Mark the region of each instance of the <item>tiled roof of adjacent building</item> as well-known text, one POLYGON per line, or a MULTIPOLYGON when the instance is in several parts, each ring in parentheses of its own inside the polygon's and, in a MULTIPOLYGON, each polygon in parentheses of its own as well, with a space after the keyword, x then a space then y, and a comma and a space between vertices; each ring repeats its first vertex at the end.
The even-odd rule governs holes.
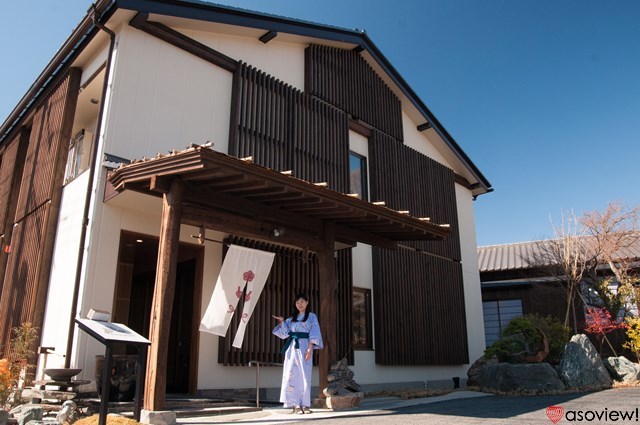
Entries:
MULTIPOLYGON (((533 268, 532 264, 540 264, 540 259, 544 257, 545 252, 549 252, 544 248, 553 242, 553 240, 542 240, 540 241, 523 242, 497 245, 481 246, 477 248, 478 256, 478 266, 480 272, 502 271, 533 268)), ((616 259, 640 259, 640 237, 635 235, 629 245, 619 249, 616 255, 616 259)), ((590 237, 582 237, 586 240, 594 240, 590 237)))

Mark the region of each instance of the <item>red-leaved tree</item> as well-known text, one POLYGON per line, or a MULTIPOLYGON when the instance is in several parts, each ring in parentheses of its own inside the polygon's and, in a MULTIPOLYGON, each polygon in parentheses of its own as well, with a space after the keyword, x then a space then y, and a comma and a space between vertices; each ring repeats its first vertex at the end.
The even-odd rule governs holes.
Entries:
POLYGON ((618 322, 614 320, 608 310, 603 307, 599 308, 593 307, 588 307, 585 315, 586 325, 585 332, 595 335, 599 343, 599 352, 602 356, 602 347, 605 339, 616 357, 617 354, 606 337, 607 334, 617 329, 623 329, 627 328, 627 324, 624 322, 618 322))

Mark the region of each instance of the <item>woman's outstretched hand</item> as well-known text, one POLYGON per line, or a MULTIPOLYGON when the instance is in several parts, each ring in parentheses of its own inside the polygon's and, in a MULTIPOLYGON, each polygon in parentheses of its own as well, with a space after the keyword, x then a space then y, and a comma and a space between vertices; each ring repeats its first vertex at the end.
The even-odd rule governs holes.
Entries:
POLYGON ((281 316, 278 316, 272 315, 273 318, 277 320, 279 324, 283 322, 284 320, 285 319, 281 316))

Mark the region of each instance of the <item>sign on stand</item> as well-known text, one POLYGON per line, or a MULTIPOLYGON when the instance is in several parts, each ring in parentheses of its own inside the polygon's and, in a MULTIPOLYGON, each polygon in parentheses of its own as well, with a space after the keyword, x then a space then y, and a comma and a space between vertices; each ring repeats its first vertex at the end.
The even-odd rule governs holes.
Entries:
POLYGON ((101 397, 99 420, 99 425, 106 425, 106 420, 108 412, 108 405, 111 382, 112 356, 112 349, 114 344, 125 344, 134 345, 138 351, 138 355, 136 363, 136 384, 134 402, 134 417, 139 422, 142 403, 143 386, 145 381, 146 363, 148 346, 152 343, 147 339, 123 324, 104 321, 81 318, 76 318, 75 321, 81 329, 100 342, 105 345, 105 359, 103 367, 101 397))

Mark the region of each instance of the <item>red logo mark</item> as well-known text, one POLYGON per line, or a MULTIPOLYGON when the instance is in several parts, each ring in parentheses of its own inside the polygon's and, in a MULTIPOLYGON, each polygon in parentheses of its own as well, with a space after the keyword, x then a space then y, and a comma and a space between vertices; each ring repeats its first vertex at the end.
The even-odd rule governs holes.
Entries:
POLYGON ((555 424, 557 423, 563 418, 564 414, 564 410, 562 406, 550 406, 546 408, 546 414, 551 421, 555 424))
POLYGON ((243 280, 247 281, 245 282, 250 282, 254 279, 255 275, 251 270, 249 270, 243 274, 243 280))

